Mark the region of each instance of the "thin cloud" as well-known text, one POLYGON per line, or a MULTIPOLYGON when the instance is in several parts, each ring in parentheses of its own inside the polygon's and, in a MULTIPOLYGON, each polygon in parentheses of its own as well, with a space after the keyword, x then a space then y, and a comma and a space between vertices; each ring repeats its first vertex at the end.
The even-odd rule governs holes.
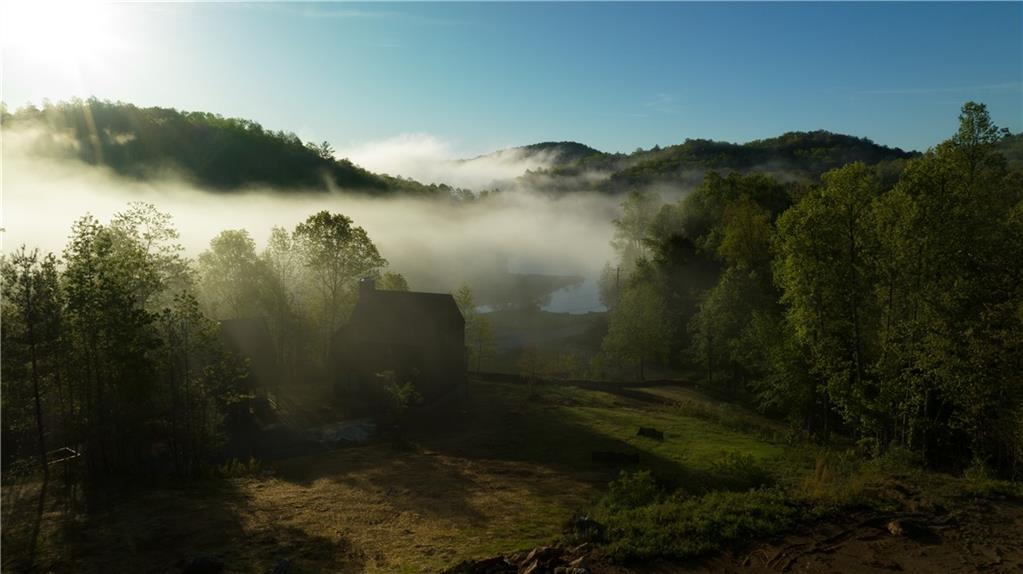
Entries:
POLYGON ((668 114, 677 114, 681 112, 682 107, 677 96, 666 93, 657 93, 649 100, 643 103, 646 108, 659 113, 668 114))

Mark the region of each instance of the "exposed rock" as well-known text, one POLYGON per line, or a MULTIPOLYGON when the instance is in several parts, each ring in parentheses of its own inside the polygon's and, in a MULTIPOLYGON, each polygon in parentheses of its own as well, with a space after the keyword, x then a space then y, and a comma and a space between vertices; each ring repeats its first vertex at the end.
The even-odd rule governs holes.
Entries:
POLYGON ((546 574, 550 571, 538 560, 528 561, 527 559, 525 567, 520 567, 519 574, 546 574))
POLYGON ((637 436, 641 436, 657 440, 664 440, 664 432, 651 427, 640 427, 637 433, 637 436))
MULTIPOLYGON (((571 548, 568 553, 573 556, 583 556, 588 554, 594 550, 594 545, 590 542, 585 542, 575 547, 571 548)), ((588 518, 587 516, 582 518, 588 518)))
POLYGON ((589 561, 586 556, 581 556, 570 562, 568 566, 572 568, 585 570, 589 569, 589 561))
POLYGON ((900 520, 894 519, 887 523, 886 528, 892 535, 897 536, 902 536, 904 533, 904 529, 900 520))
POLYGON ((564 550, 562 548, 550 546, 542 546, 533 549, 526 557, 525 562, 539 561, 546 562, 559 558, 564 554, 564 550))
POLYGON ((592 545, 584 544, 570 550, 557 546, 541 546, 528 551, 476 561, 464 561, 446 570, 440 574, 592 574, 587 554, 592 551, 592 545))

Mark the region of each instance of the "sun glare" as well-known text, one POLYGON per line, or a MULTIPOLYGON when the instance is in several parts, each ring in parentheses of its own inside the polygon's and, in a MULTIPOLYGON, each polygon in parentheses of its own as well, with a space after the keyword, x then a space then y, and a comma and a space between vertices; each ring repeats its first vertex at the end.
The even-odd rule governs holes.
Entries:
POLYGON ((0 37, 5 50, 10 50, 41 63, 70 64, 98 58, 116 47, 109 7, 105 3, 81 0, 42 1, 22 0, 4 0, 0 14, 0 37))

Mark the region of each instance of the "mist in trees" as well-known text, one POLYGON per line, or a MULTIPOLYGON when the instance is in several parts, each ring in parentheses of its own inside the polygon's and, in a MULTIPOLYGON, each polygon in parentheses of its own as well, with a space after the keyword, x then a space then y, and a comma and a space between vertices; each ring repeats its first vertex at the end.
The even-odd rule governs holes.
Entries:
MULTIPOLYGON (((323 212, 312 215, 292 231, 275 227, 261 253, 246 230, 225 230, 211 240, 208 248, 194 261, 184 258, 170 217, 148 204, 133 204, 105 224, 88 215, 76 222, 61 256, 21 248, 0 261, 4 292, 2 308, 3 464, 35 458, 45 471, 49 454, 65 447, 85 458, 85 481, 112 476, 197 476, 210 471, 227 439, 227 429, 251 396, 269 391, 257 385, 247 361, 224 346, 218 320, 256 319, 267 324, 282 373, 311 382, 322 378, 332 333, 353 307, 358 278, 378 275, 386 264, 364 230, 343 215, 323 212)), ((387 289, 409 289, 403 275, 389 270, 382 279, 387 289)))
MULTIPOLYGON (((928 152, 897 165, 850 162, 825 173, 813 185, 752 173, 706 174, 700 184, 678 201, 667 202, 646 189, 625 195, 610 243, 615 255, 600 275, 600 297, 608 309, 607 331, 589 374, 607 379, 640 379, 683 370, 712 388, 791 421, 794 427, 822 441, 837 433, 851 435, 875 453, 901 446, 940 466, 985 465, 1019 477, 1023 458, 1023 177, 1001 154, 1008 136, 993 125, 982 104, 964 105, 957 134, 928 152)), ((258 392, 249 367, 222 345, 217 321, 252 318, 266 324, 284 383, 324 380, 332 337, 355 305, 358 279, 372 276, 380 289, 408 291, 407 278, 391 268, 365 230, 345 215, 321 210, 290 229, 275 226, 261 245, 243 228, 218 233, 194 261, 186 258, 171 218, 149 204, 133 204, 104 223, 88 215, 76 221, 62 254, 45 254, 23 248, 2 258, 2 413, 4 462, 32 460, 46 468, 47 454, 68 445, 87 454, 87 476, 201 474, 224 441, 234 408, 258 392)), ((495 330, 467 285, 453 294, 465 320, 469 370, 484 371, 495 354, 495 330)), ((579 358, 529 346, 519 364, 531 376, 569 377, 584 371, 579 358)), ((325 157, 330 147, 319 144, 309 149, 325 157)))
POLYGON ((1017 477, 1023 468, 1023 276, 1023 175, 1010 169, 999 150, 1007 134, 993 125, 983 104, 964 104, 958 132, 946 142, 907 162, 893 176, 888 165, 871 167, 857 161, 824 173, 817 185, 781 183, 763 175, 706 175, 702 186, 676 204, 663 205, 655 218, 637 218, 636 194, 627 198, 614 245, 629 275, 616 278, 622 292, 608 290, 611 265, 605 272, 605 290, 614 300, 604 351, 629 363, 638 360, 630 345, 648 331, 657 342, 642 346, 651 355, 666 347, 665 363, 691 369, 707 384, 790 419, 796 427, 823 439, 835 432, 850 433, 875 453, 897 446, 913 450, 935 465, 985 465, 1017 477))
POLYGON ((168 220, 149 206, 135 204, 106 224, 86 215, 76 223, 62 257, 21 250, 3 260, 3 388, 5 465, 34 450, 45 466, 46 453, 64 447, 87 454, 84 466, 87 477, 122 475, 146 476, 168 472, 186 476, 199 472, 220 444, 222 418, 245 389, 243 365, 223 352, 217 340, 216 325, 199 312, 191 273, 173 241, 176 235, 168 220))
POLYGON ((493 356, 494 352, 494 332, 489 317, 479 311, 475 296, 470 286, 464 284, 452 295, 465 321, 465 342, 468 353, 468 368, 478 373, 482 370, 485 360, 493 356))

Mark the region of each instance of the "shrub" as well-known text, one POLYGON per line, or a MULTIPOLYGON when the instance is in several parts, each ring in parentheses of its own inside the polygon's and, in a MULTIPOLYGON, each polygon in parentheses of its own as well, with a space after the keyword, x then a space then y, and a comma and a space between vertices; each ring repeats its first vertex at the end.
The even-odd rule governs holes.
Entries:
POLYGON ((658 557, 673 558, 688 558, 720 549, 725 545, 752 538, 774 535, 789 529, 801 515, 801 509, 790 501, 783 490, 775 488, 763 488, 742 492, 715 491, 699 497, 672 496, 648 505, 608 512, 603 518, 608 527, 610 542, 606 548, 609 557, 621 560, 649 559, 658 557))
POLYGON ((603 506, 612 511, 624 509, 635 508, 653 503, 662 496, 662 490, 652 475, 648 470, 633 472, 621 471, 618 478, 611 482, 607 493, 602 500, 603 506))
POLYGON ((260 474, 262 470, 262 462, 252 456, 246 461, 233 458, 216 468, 216 474, 224 478, 236 478, 256 476, 260 474))

